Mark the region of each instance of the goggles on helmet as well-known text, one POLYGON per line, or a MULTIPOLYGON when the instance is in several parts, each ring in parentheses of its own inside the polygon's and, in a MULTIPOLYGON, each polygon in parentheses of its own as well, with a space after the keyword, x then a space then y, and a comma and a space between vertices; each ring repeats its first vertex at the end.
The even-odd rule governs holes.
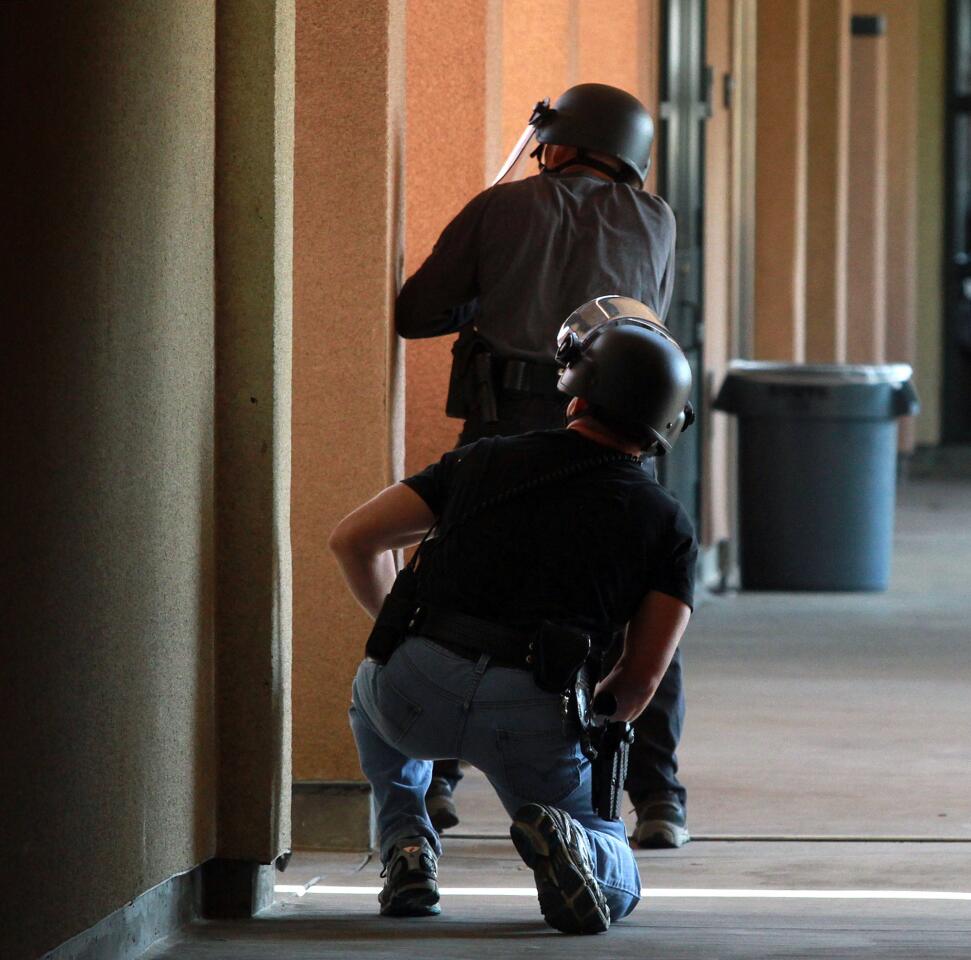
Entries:
POLYGON ((653 331, 676 345, 675 340, 650 308, 635 299, 618 295, 603 295, 585 304, 573 312, 561 326, 557 336, 556 362, 561 366, 566 366, 578 357, 584 343, 597 328, 601 328, 598 332, 622 321, 634 323, 653 331))

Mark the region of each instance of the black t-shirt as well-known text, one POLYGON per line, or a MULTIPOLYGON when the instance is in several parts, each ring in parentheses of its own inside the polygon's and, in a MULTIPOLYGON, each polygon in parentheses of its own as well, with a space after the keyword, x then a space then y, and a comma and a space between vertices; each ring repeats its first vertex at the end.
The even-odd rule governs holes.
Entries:
POLYGON ((552 364, 556 347, 556 334, 563 320, 579 306, 603 294, 621 294, 644 302, 663 319, 671 300, 674 278, 675 219, 671 209, 661 198, 634 187, 586 175, 546 173, 487 189, 471 200, 444 230, 428 258, 403 287, 396 301, 395 323, 398 333, 405 337, 430 337, 451 333, 473 319, 479 335, 499 355, 552 364), (474 300, 475 310, 459 309, 474 300))
MULTIPOLYGON (((419 602, 530 630, 544 620, 571 624, 600 632, 618 629, 629 621, 649 590, 661 591, 692 607, 696 546, 692 525, 681 505, 631 457, 604 464, 549 483, 488 508, 424 547, 419 568, 419 602)), ((477 503, 553 471, 596 458, 624 456, 572 430, 564 429, 485 439, 445 454, 438 463, 403 481, 430 506, 442 532, 477 503)))

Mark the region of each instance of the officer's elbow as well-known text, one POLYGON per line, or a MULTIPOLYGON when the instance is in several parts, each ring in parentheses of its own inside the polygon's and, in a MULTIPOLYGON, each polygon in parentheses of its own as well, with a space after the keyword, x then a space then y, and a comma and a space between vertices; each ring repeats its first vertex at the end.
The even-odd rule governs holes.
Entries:
POLYGON ((360 530, 352 513, 341 520, 331 533, 328 539, 328 546, 331 552, 339 559, 346 558, 361 553, 363 545, 360 530))
POLYGON ((404 339, 415 339, 422 336, 422 330, 413 313, 409 312, 400 302, 396 306, 394 320, 395 329, 397 334, 404 339))

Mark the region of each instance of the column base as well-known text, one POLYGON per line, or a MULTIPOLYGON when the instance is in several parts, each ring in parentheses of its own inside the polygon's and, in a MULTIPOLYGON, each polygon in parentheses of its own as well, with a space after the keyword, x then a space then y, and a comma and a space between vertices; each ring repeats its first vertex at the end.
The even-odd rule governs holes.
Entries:
POLYGON ((215 858, 202 864, 202 915, 210 919, 233 919, 253 917, 273 904, 276 868, 272 865, 259 864, 252 861, 215 858))

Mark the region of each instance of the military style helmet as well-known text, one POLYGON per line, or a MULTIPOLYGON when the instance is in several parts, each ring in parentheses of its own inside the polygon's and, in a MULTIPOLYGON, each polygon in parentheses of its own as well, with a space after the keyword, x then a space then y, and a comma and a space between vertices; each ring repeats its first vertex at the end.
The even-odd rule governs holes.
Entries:
POLYGON ((555 102, 532 121, 536 129, 536 140, 541 144, 556 144, 604 153, 618 158, 642 185, 650 166, 650 156, 654 135, 654 125, 650 114, 637 98, 621 89, 601 83, 584 83, 569 88, 555 102))
POLYGON ((567 395, 584 399, 607 426, 618 428, 624 435, 640 440, 645 451, 660 456, 670 451, 679 436, 694 420, 694 412, 689 400, 692 384, 691 369, 679 345, 648 307, 633 299, 612 295, 596 298, 576 310, 561 327, 558 337, 557 361, 563 368, 557 387, 567 395))

